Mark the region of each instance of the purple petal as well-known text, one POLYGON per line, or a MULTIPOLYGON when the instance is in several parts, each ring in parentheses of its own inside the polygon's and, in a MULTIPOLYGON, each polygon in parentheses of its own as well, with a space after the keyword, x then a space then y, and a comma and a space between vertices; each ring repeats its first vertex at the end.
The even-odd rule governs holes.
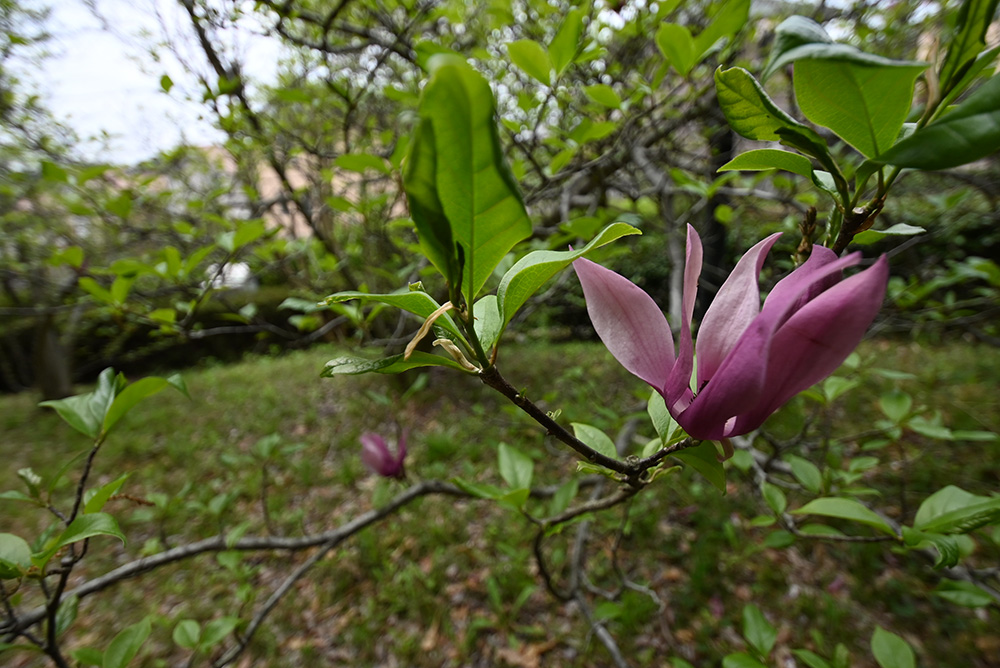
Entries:
POLYGON ((741 427, 742 421, 735 418, 758 410, 761 405, 770 402, 770 394, 765 392, 767 376, 772 352, 779 357, 785 354, 781 347, 773 345, 776 331, 792 314, 802 295, 808 293, 815 285, 827 283, 831 276, 838 276, 844 267, 857 262, 858 257, 848 257, 825 263, 817 261, 805 272, 805 264, 796 271, 800 274, 791 282, 792 275, 783 279, 783 289, 774 289, 765 302, 763 308, 727 355, 706 385, 700 387, 699 393, 686 411, 675 411, 674 416, 692 437, 712 440, 750 431, 741 427))
POLYGON ((737 429, 743 432, 757 428, 775 411, 797 394, 832 374, 856 347, 880 309, 885 294, 889 273, 888 261, 883 255, 873 266, 844 280, 820 294, 792 314, 776 332, 771 343, 772 349, 781 353, 771 355, 767 373, 765 400, 752 412, 740 418, 737 429))
POLYGON ((582 285, 589 315, 597 333, 610 352, 627 370, 657 389, 663 389, 674 360, 672 336, 665 317, 649 295, 625 278, 616 273, 581 257, 572 263, 582 285))
POLYGON ((791 309, 795 310, 842 279, 842 272, 829 273, 823 269, 832 263, 839 262, 841 267, 853 266, 861 261, 860 253, 853 253, 841 259, 830 249, 820 246, 814 246, 810 255, 804 263, 778 282, 766 299, 778 303, 789 299, 792 303, 791 309), (803 290, 802 286, 807 284, 807 288, 803 290))
POLYGON ((697 347, 698 361, 698 386, 700 387, 715 375, 725 358, 733 349, 742 335, 760 311, 759 275, 767 254, 782 233, 776 233, 759 242, 743 255, 713 300, 700 325, 697 347))
POLYGON ((679 333, 680 338, 678 356, 663 392, 667 406, 675 410, 681 410, 691 403, 693 394, 690 388, 690 381, 694 364, 694 349, 692 340, 691 325, 697 294, 698 280, 702 269, 703 249, 700 238, 693 226, 687 225, 686 257, 684 273, 682 303, 682 320, 679 333))
POLYGON ((384 476, 391 476, 396 467, 396 463, 384 439, 377 434, 368 432, 361 436, 362 450, 361 458, 366 467, 376 474, 384 476))

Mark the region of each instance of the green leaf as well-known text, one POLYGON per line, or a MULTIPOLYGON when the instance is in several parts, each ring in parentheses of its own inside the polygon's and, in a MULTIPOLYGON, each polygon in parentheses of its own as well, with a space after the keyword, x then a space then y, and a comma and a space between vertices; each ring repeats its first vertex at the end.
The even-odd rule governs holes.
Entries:
POLYGON ((777 637, 777 632, 774 626, 770 624, 758 607, 752 603, 744 606, 742 614, 743 622, 743 635, 753 648, 763 657, 768 656, 774 645, 777 637))
POLYGON ((554 67, 547 50, 541 45, 533 40, 523 39, 508 44, 508 52, 511 59, 520 69, 541 83, 547 86, 551 85, 551 72, 554 67))
POLYGON ((798 64, 806 60, 815 60, 836 61, 869 67, 905 67, 914 66, 924 68, 927 64, 888 59, 881 56, 865 53, 850 45, 834 43, 822 27, 810 19, 796 15, 778 25, 776 45, 762 76, 762 80, 766 81, 774 71, 792 62, 798 64))
POLYGON ((722 664, 723 668, 768 668, 755 658, 746 653, 741 652, 727 655, 723 659, 722 664))
POLYGON ((720 66, 715 73, 715 83, 719 104, 729 124, 735 132, 749 139, 764 141, 777 141, 786 139, 778 134, 779 129, 790 130, 809 139, 811 143, 825 147, 825 143, 819 135, 809 128, 795 120, 775 104, 760 85, 747 70, 737 67, 724 70, 720 66))
POLYGON ((895 535, 891 527, 882 518, 855 499, 848 498, 827 497, 815 499, 797 510, 790 511, 793 514, 812 514, 845 519, 857 522, 871 526, 890 535, 895 535))
POLYGON ((696 61, 695 44, 690 32, 685 26, 671 23, 663 23, 657 31, 655 38, 656 44, 663 55, 667 60, 681 76, 687 76, 696 61))
POLYGON ((997 8, 998 0, 965 0, 959 10, 956 22, 956 34, 950 42, 946 57, 940 68, 938 78, 943 92, 949 92, 969 68, 977 56, 986 48, 986 34, 997 8))
POLYGON ((765 482, 762 487, 762 494, 767 504, 775 513, 779 515, 783 513, 787 507, 787 500, 781 489, 771 483, 765 482))
POLYGON ((169 93, 174 84, 172 80, 168 75, 165 74, 160 77, 160 86, 163 91, 169 93))
POLYGON ((813 170, 811 160, 801 155, 786 151, 774 149, 758 149, 743 153, 719 168, 719 172, 736 170, 745 171, 757 171, 773 169, 779 169, 811 178, 813 170))
POLYGON ((884 66, 877 66, 837 59, 802 59, 795 63, 794 87, 797 101, 802 112, 812 122, 828 128, 868 158, 872 158, 886 151, 896 140, 911 107, 915 80, 926 66, 922 64, 894 63, 884 66))
POLYGON ((56 183, 64 183, 68 182, 68 174, 64 168, 52 162, 45 160, 41 160, 41 175, 43 180, 56 183))
MULTIPOLYGON (((384 294, 372 294, 354 291, 339 292, 329 296, 322 302, 324 306, 356 299, 363 300, 371 300, 399 308, 426 319, 441 307, 429 294, 420 290, 413 290, 384 294)), ((460 340, 465 340, 450 315, 447 311, 435 320, 435 326, 439 326, 460 340)))
POLYGON ((159 392, 170 385, 166 379, 158 377, 146 377, 132 383, 124 388, 115 398, 104 417, 102 428, 104 433, 108 433, 118 422, 129 411, 142 400, 159 392))
POLYGON ((647 402, 647 412, 659 437, 660 447, 666 447, 682 440, 687 436, 683 430, 670 414, 666 407, 664 399, 657 391, 653 389, 647 402))
POLYGON ((923 531, 938 533, 966 533, 985 525, 1000 522, 1000 496, 990 497, 975 495, 955 486, 949 485, 933 494, 922 503, 914 518, 914 528, 923 531))
POLYGON ((704 441, 697 446, 681 450, 671 455, 694 469, 708 480, 711 484, 722 492, 726 493, 725 469, 721 461, 714 443, 710 441, 704 441))
POLYGON ((593 101, 600 105, 614 109, 620 109, 622 100, 612 87, 605 84, 595 84, 583 87, 585 94, 593 101))
POLYGON ((107 304, 112 304, 114 301, 109 291, 101 285, 94 279, 88 276, 84 276, 78 280, 79 287, 92 296, 97 301, 107 304))
POLYGON ((94 391, 89 393, 70 397, 64 399, 40 402, 39 406, 51 407, 56 410, 60 417, 76 430, 91 438, 96 439, 100 433, 107 413, 125 379, 115 376, 113 369, 109 368, 100 373, 97 386, 94 391))
POLYGON ((415 131, 406 158, 404 174, 404 186, 411 215, 414 221, 422 252, 444 277, 449 285, 459 285, 461 270, 450 224, 441 202, 437 184, 438 166, 437 144, 433 120, 429 115, 423 115, 415 131))
POLYGON ((474 327, 482 348, 487 351, 494 346, 504 328, 504 324, 500 315, 497 295, 485 295, 476 302, 473 309, 474 319, 474 327))
POLYGON ((962 555, 956 538, 937 533, 927 533, 905 526, 901 528, 905 544, 908 548, 921 550, 933 547, 937 551, 938 555, 934 564, 934 568, 949 568, 957 565, 962 555))
POLYGON ((791 652, 798 659, 809 668, 831 668, 831 664, 818 655, 808 650, 793 649, 791 652))
POLYGON ((73 594, 61 600, 56 615, 55 626, 57 635, 63 634, 74 623, 78 616, 79 608, 79 598, 73 594))
POLYGON ((553 496, 549 511, 551 515, 556 515, 561 513, 567 509, 571 501, 577 496, 579 489, 579 480, 572 477, 569 481, 563 484, 558 488, 553 496))
POLYGON ((913 404, 912 397, 907 393, 897 389, 882 394, 879 398, 879 405, 882 411, 893 423, 898 424, 902 422, 910 413, 913 404))
POLYGON ((0 533, 0 579, 14 579, 23 576, 31 566, 31 549, 27 542, 19 536, 8 533, 0 533))
POLYGON ((197 621, 189 619, 184 619, 179 622, 175 628, 172 635, 174 642, 179 646, 186 649, 194 649, 198 646, 201 635, 201 629, 197 621))
POLYGON ((530 457, 505 443, 500 443, 498 450, 498 465, 501 476, 508 486, 515 490, 524 489, 530 489, 533 474, 534 464, 530 457))
POLYGON ((378 156, 360 153, 353 154, 344 154, 339 156, 334 160, 333 165, 342 169, 359 173, 364 173, 369 170, 373 170, 385 175, 391 174, 391 169, 384 159, 378 156))
POLYGON ((362 358, 346 357, 336 358, 327 362, 320 377, 331 377, 339 375, 356 375, 375 372, 385 374, 395 374, 415 368, 430 366, 445 366, 465 372, 469 372, 457 362, 450 357, 446 357, 417 350, 413 352, 407 361, 402 353, 378 360, 370 360, 362 358))
POLYGON ((211 621, 206 624, 203 630, 200 641, 199 646, 204 649, 210 649, 225 639, 240 623, 240 618, 229 616, 225 616, 211 621))
POLYGON ((993 76, 956 107, 933 122, 897 143, 876 159, 880 162, 905 167, 926 170, 947 169, 972 162, 1000 150, 1000 76, 993 76))
MULTIPOLYGON (((104 654, 95 648, 81 647, 72 650, 69 652, 72 658, 82 666, 95 666, 99 668, 103 665, 103 660, 104 654)), ((0 652, 3 649, 2 644, 0 644, 0 652)))
POLYGON ((498 287, 497 294, 503 325, 507 325, 520 307, 553 276, 566 267, 574 260, 587 254, 591 251, 627 235, 642 234, 639 230, 625 223, 617 222, 606 227, 592 240, 580 250, 568 251, 534 251, 524 256, 507 271, 502 278, 498 287))
POLYGON ((979 54, 947 95, 941 101, 939 108, 943 110, 952 105, 954 101, 958 97, 975 81, 979 79, 981 73, 992 65, 998 54, 1000 54, 1000 44, 979 54))
POLYGON ((151 633, 151 617, 146 617, 141 621, 125 628, 114 637, 104 654, 102 668, 126 668, 138 652, 142 645, 151 633))
POLYGON ((897 223, 884 230, 875 230, 871 229, 863 231, 853 237, 852 243, 856 244, 865 245, 877 242, 888 236, 912 236, 926 232, 925 228, 911 225, 904 223, 897 223))
POLYGON ((724 38, 730 38, 741 30, 748 22, 750 6, 750 0, 729 0, 716 8, 710 24, 694 39, 694 51, 699 62, 718 41, 724 38))
POLYGON ((494 99, 489 84, 465 62, 453 56, 437 55, 430 59, 432 75, 423 92, 420 106, 421 126, 417 132, 423 132, 425 124, 432 128, 427 137, 415 141, 430 156, 411 161, 404 181, 422 245, 428 232, 434 237, 428 256, 452 284, 462 272, 462 287, 467 303, 471 304, 495 268, 515 244, 531 234, 532 228, 516 183, 505 161, 495 121, 494 99), (458 267, 458 248, 448 244, 451 240, 463 250, 464 267, 458 267), (448 228, 447 235, 440 229, 444 223, 448 228))
POLYGON ((789 456, 787 460, 791 468, 793 476, 809 491, 815 494, 820 493, 822 486, 822 474, 818 467, 810 461, 794 455, 789 456))
POLYGON ((915 668, 915 655, 908 643, 899 636, 887 631, 878 625, 871 639, 871 647, 874 657, 881 668, 915 668))
POLYGON ((832 44, 833 40, 820 25, 813 20, 802 16, 791 16, 780 23, 775 30, 775 39, 767 62, 761 76, 762 81, 767 81, 773 73, 791 61, 784 59, 785 54, 801 46, 812 44, 832 44))
POLYGON ((590 425, 579 423, 571 423, 575 437, 594 450, 606 456, 614 459, 618 458, 617 450, 612 439, 599 429, 590 425))
POLYGON ((568 66, 573 62, 580 47, 580 41, 583 34, 583 19, 586 14, 586 10, 582 8, 575 8, 568 12, 548 48, 548 52, 557 77, 561 76, 568 66))
POLYGON ((33 555, 33 562, 41 568, 60 549, 71 544, 101 535, 106 535, 118 538, 124 545, 126 540, 116 521, 112 516, 105 513, 81 514, 75 519, 42 551, 33 555))
POLYGON ((994 598, 988 593, 970 582, 964 581, 942 580, 934 590, 934 594, 956 605, 973 608, 985 607, 994 603, 994 598))
POLYGON ((494 500, 507 493, 496 486, 487 484, 472 482, 456 477, 451 479, 454 484, 461 489, 474 497, 483 499, 494 500))
POLYGON ((100 512, 111 497, 118 492, 130 474, 126 473, 115 480, 105 484, 96 490, 89 490, 85 498, 84 508, 83 513, 90 514, 100 512))

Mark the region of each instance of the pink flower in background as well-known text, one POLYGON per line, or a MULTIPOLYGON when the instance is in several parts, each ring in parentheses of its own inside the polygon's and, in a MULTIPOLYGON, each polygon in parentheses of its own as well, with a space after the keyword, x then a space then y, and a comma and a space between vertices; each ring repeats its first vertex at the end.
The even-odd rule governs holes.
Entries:
POLYGON ((662 394, 669 412, 693 439, 718 440, 752 431, 792 397, 833 373, 860 341, 881 306, 888 280, 888 262, 884 255, 872 266, 844 280, 841 270, 860 263, 860 252, 841 258, 827 248, 815 246, 808 260, 775 285, 761 308, 758 280, 763 260, 781 233, 769 236, 745 253, 721 288, 701 322, 697 344, 692 343, 691 323, 702 262, 702 243, 694 229, 688 226, 679 348, 676 353, 669 325, 651 297, 624 277, 583 258, 572 263, 582 285, 592 323, 607 348, 624 367, 662 394), (697 382, 692 390, 695 350, 697 354, 697 382))
POLYGON ((405 476, 404 462, 406 454, 406 441, 405 434, 400 437, 395 455, 390 449, 385 440, 378 434, 368 432, 361 435, 362 452, 361 457, 365 466, 373 472, 383 477, 401 479, 405 476))

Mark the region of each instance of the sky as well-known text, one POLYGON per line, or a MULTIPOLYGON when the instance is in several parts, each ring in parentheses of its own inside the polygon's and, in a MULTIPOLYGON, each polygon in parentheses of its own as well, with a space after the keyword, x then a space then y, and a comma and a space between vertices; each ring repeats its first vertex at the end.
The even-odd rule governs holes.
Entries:
MULTIPOLYGON (((47 26, 52 38, 46 47, 51 54, 39 67, 23 72, 21 76, 40 93, 48 109, 60 120, 73 128, 82 139, 110 135, 106 147, 102 141, 85 141, 81 147, 83 156, 91 160, 125 164, 141 161, 184 140, 199 145, 218 143, 223 138, 204 115, 206 110, 199 102, 185 99, 184 91, 195 91, 195 83, 184 64, 167 54, 158 63, 142 48, 154 39, 185 37, 185 16, 175 0, 96 0, 97 9, 107 22, 106 28, 82 0, 46 0, 52 11, 47 26), (160 88, 160 78, 165 74, 178 84, 169 95, 160 88)), ((264 37, 242 35, 236 38, 248 59, 247 73, 261 81, 274 80, 279 54, 276 44, 264 37)), ((188 47, 185 58, 194 68, 206 67, 199 54, 188 47)))

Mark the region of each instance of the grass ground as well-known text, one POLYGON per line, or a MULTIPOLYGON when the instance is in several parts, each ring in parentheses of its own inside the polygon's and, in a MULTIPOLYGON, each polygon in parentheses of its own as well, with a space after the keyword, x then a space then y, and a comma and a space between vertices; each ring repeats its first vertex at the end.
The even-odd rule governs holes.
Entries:
MULTIPOLYGON (((209 366, 184 373, 193 401, 163 392, 134 409, 98 455, 97 482, 130 472, 124 491, 142 503, 121 498, 110 507, 130 540, 126 549, 104 537, 92 540, 85 570, 92 576, 129 560, 224 531, 294 535, 335 527, 397 493, 405 483, 377 480, 365 474, 359 458, 359 433, 410 431, 410 479, 453 478, 500 484, 495 447, 505 441, 536 460, 535 485, 553 485, 572 475, 574 460, 503 399, 469 377, 437 370, 394 377, 317 378, 323 362, 342 351, 317 348, 277 358, 253 358, 232 366, 209 366), (257 444, 274 434, 276 449, 265 461, 257 444)), ((867 643, 876 624, 902 635, 915 647, 921 666, 1000 666, 997 608, 960 608, 932 594, 939 578, 921 558, 878 544, 847 545, 800 541, 778 548, 751 475, 729 466, 726 496, 688 470, 664 478, 629 505, 598 514, 588 528, 589 571, 595 590, 620 590, 616 598, 591 602, 634 665, 663 665, 671 657, 684 657, 695 666, 717 666, 725 654, 744 649, 740 618, 744 603, 755 602, 779 631, 773 665, 788 665, 789 648, 807 648, 829 657, 840 641, 851 651, 851 666, 874 666, 867 643)), ((425 498, 339 546, 288 594, 254 639, 243 666, 605 666, 610 659, 574 606, 557 601, 542 587, 532 556, 532 525, 521 515, 486 501, 425 498)), ((930 347, 908 342, 874 341, 861 347, 862 366, 908 372, 858 375, 860 386, 822 412, 801 398, 767 425, 780 440, 809 420, 832 447, 825 453, 828 466, 845 470, 864 458, 859 480, 879 492, 878 504, 900 520, 910 518, 920 500, 947 483, 984 495, 1000 488, 1000 460, 997 443, 940 441, 910 433, 881 448, 870 435, 880 393, 897 387, 955 429, 1000 431, 1000 350, 966 342, 930 347)), ((155 630, 143 653, 143 666, 183 666, 192 654, 170 640, 180 619, 247 618, 306 554, 225 553, 200 557, 143 576, 84 600, 66 644, 104 647, 115 631, 152 613, 155 630)), ((596 345, 509 344, 499 362, 508 379, 547 410, 562 410, 562 422, 585 421, 613 434, 621 425, 620 413, 641 412, 648 392, 596 345)), ((28 466, 46 479, 88 443, 27 395, 0 397, 0 491, 19 487, 15 471, 28 466)), ((1 531, 33 536, 48 519, 11 501, 0 501, 1 531)), ((977 534, 975 564, 995 567, 1000 559, 1000 535, 977 534)), ((548 541, 547 552, 557 571, 572 549, 576 526, 548 541)), ((8 654, 11 665, 44 665, 28 655, 8 654)), ((69 495, 69 482, 56 487, 61 502, 69 495)), ((791 506, 803 501, 789 491, 791 506)))

